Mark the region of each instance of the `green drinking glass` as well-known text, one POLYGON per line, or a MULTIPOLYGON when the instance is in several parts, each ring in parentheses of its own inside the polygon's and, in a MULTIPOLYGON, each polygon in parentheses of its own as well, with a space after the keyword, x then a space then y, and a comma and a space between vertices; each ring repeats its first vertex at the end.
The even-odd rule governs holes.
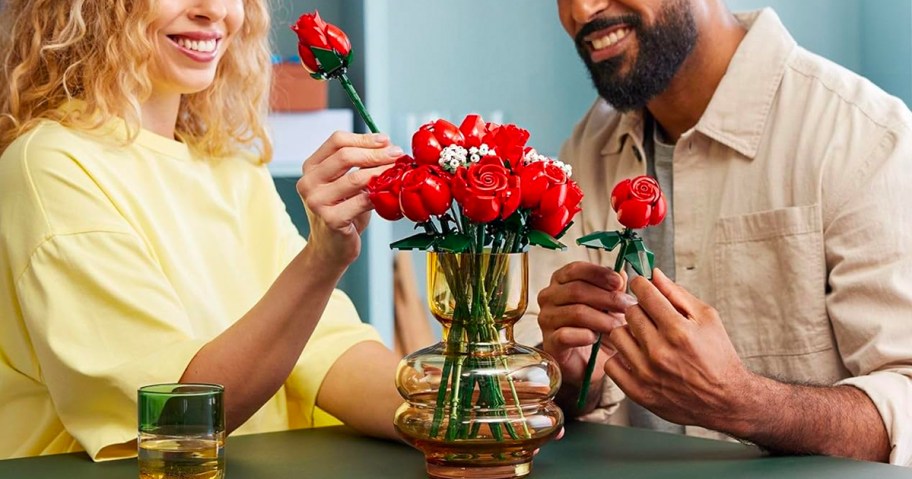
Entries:
POLYGON ((189 384, 160 384, 141 387, 138 391, 138 458, 140 479, 223 479, 225 475, 225 463, 224 448, 226 435, 224 401, 224 387, 216 384, 189 384))

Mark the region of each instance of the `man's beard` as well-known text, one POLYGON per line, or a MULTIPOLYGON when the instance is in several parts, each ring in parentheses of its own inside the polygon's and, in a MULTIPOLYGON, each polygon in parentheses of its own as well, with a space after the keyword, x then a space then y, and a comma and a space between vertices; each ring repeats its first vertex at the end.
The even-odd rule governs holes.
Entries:
POLYGON ((665 90, 696 44, 698 34, 693 15, 687 0, 672 0, 662 10, 653 26, 645 27, 639 15, 628 15, 607 19, 597 19, 585 25, 576 36, 575 41, 579 53, 588 68, 594 84, 600 96, 619 111, 629 111, 645 107, 650 100, 665 90), (635 33, 639 49, 632 65, 625 74, 621 73, 627 53, 593 64, 588 46, 582 39, 587 35, 619 24, 627 24, 635 33))

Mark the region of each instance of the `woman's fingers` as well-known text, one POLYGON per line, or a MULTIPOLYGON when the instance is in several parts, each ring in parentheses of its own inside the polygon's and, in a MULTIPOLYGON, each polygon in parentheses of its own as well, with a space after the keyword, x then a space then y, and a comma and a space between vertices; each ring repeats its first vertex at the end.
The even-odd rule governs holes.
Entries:
POLYGON ((364 169, 352 170, 332 182, 320 185, 316 185, 307 196, 305 201, 313 208, 316 205, 334 205, 346 200, 364 191, 371 179, 388 169, 393 165, 384 165, 382 166, 364 169))
POLYGON ((319 205, 315 207, 309 207, 312 213, 320 218, 323 223, 331 230, 345 232, 352 226, 359 233, 365 228, 369 219, 369 213, 372 208, 372 204, 366 192, 361 192, 343 201, 333 205, 319 205))
POLYGON ((371 149, 376 149, 383 148, 389 145, 389 137, 383 134, 358 134, 340 131, 336 131, 305 161, 301 173, 306 174, 312 169, 318 166, 338 151, 347 147, 371 149))
POLYGON ((309 178, 316 183, 325 183, 333 181, 343 176, 353 169, 364 168, 370 168, 390 164, 403 155, 403 150, 397 146, 388 146, 383 148, 371 149, 356 147, 346 147, 342 148, 312 167, 305 164, 304 176, 309 178))

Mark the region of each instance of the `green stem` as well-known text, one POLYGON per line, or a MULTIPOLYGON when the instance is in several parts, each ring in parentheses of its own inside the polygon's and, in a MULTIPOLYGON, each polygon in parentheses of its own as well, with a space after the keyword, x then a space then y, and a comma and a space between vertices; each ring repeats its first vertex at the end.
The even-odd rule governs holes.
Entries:
MULTIPOLYGON (((493 440, 502 441, 508 436, 513 439, 532 437, 521 406, 518 391, 512 377, 507 374, 464 378, 463 373, 467 367, 476 370, 508 369, 509 365, 505 357, 505 348, 500 339, 495 313, 503 314, 503 298, 496 298, 506 281, 504 277, 508 272, 506 255, 475 254, 440 254, 438 261, 455 303, 451 327, 447 335, 444 367, 437 395, 437 405, 431 429, 431 437, 438 437, 444 418, 448 421, 443 439, 448 442, 476 438, 480 431, 480 425, 485 422, 483 416, 469 420, 476 413, 507 420, 502 423, 496 421, 488 422, 493 440), (512 415, 507 413, 506 387, 518 413, 523 429, 518 431, 510 420, 512 415), (472 400, 477 384, 478 400, 472 400)), ((479 227, 472 234, 475 249, 482 251, 486 233, 479 227)), ((495 238, 493 248, 507 252, 514 235, 507 235, 503 245, 500 238, 495 238)))
MULTIPOLYGON (((600 348, 602 334, 598 333, 596 341, 592 345, 591 350, 577 404, 577 409, 581 410, 585 407, 588 394, 591 383, 591 377, 594 371, 598 353, 600 348)), ((623 239, 620 246, 614 267, 615 272, 620 273, 624 268, 626 262, 624 258, 626 253, 629 237, 632 232, 629 228, 626 228, 621 235, 623 239)))
POLYGON ((348 78, 347 74, 343 73, 337 77, 363 120, 372 133, 378 133, 379 130, 374 123, 370 115, 367 111, 359 95, 348 78))
POLYGON ((459 391, 451 388, 451 384, 455 384, 457 380, 452 370, 454 365, 462 353, 462 337, 464 330, 465 322, 458 319, 465 315, 463 311, 466 304, 465 295, 454 280, 457 276, 454 270, 459 265, 454 265, 455 257, 441 254, 438 258, 446 280, 455 299, 456 305, 453 316, 453 320, 449 327, 446 341, 444 366, 438 391, 435 413, 431 429, 431 437, 437 437, 444 415, 447 403, 452 413, 453 405, 459 402, 459 391))
MULTIPOLYGON (((448 360, 445 360, 443 370, 441 376, 441 385, 438 390, 435 411, 430 433, 431 438, 435 438, 438 434, 443 417, 444 407, 446 400, 446 394, 449 389, 445 386, 449 383, 452 366, 452 362, 448 360)), ((449 334, 453 333, 452 328, 449 334)))

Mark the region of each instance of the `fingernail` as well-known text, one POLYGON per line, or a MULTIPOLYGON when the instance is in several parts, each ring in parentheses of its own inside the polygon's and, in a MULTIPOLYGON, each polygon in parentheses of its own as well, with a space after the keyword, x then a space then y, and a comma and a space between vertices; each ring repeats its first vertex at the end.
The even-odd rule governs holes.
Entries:
POLYGON ((372 135, 373 140, 377 143, 384 143, 388 141, 389 141, 389 139, 388 135, 380 133, 376 133, 372 135))
POLYGON ((386 151, 389 156, 394 157, 398 157, 403 156, 404 152, 402 148, 398 146, 389 146, 386 151))
POLYGON ((625 307, 631 307, 637 304, 638 304, 638 300, 633 296, 625 293, 626 294, 621 295, 621 301, 624 303, 625 307))

